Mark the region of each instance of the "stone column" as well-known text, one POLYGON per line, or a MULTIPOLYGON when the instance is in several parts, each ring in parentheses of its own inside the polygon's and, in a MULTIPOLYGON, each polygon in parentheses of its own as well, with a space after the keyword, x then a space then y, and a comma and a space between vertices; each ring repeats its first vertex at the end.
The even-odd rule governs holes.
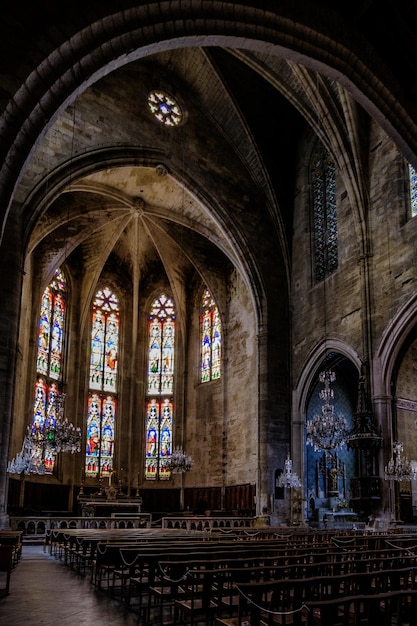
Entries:
POLYGON ((9 520, 7 512, 8 488, 8 481, 7 466, 9 459, 9 447, 11 434, 13 402, 15 381, 19 320, 20 315, 23 268, 20 240, 20 226, 16 217, 10 214, 0 248, 0 266, 1 270, 0 293, 1 310, 0 323, 0 477, 0 529, 9 528, 9 520))
POLYGON ((258 462, 256 490, 256 514, 258 517, 266 515, 269 511, 270 505, 267 486, 268 484, 267 469, 268 459, 267 447, 268 437, 268 423, 269 419, 268 404, 268 336, 265 328, 261 328, 258 334, 258 462))
POLYGON ((374 407, 377 424, 381 425, 384 445, 382 452, 379 456, 379 475, 381 478, 381 493, 383 510, 379 513, 386 518, 390 517, 390 522, 395 516, 396 505, 395 500, 396 496, 395 491, 395 485, 390 481, 384 480, 384 474, 385 466, 389 460, 392 444, 393 437, 392 408, 392 396, 381 395, 373 398, 374 407))

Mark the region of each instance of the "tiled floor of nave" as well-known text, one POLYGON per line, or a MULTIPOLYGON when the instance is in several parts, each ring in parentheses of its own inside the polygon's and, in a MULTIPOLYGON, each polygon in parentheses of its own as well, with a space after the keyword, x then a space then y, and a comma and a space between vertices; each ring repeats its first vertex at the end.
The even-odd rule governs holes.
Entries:
POLYGON ((105 593, 96 591, 90 582, 89 574, 85 577, 79 576, 54 557, 45 552, 42 545, 23 545, 21 559, 11 574, 10 595, 0 599, 0 626, 136 626, 139 618, 134 612, 124 609, 118 600, 109 598, 105 593))

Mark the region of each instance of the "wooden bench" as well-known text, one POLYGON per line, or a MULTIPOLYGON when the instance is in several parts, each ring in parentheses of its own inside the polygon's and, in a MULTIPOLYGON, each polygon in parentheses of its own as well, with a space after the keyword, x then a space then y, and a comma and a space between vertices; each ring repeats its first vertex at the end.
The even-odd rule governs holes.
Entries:
POLYGON ((0 545, 0 573, 4 575, 1 577, 3 586, 0 589, 0 597, 8 596, 10 592, 10 583, 11 573, 14 566, 13 561, 14 548, 13 545, 0 545))
POLYGON ((284 578, 278 581, 248 582, 237 585, 240 596, 237 616, 230 617, 220 616, 216 619, 215 626, 239 626, 246 621, 249 626, 260 626, 282 624, 332 626, 358 624, 378 625, 395 623, 390 621, 394 615, 397 624, 406 623, 406 618, 412 615, 415 622, 417 595, 417 574, 415 566, 406 568, 370 571, 337 576, 293 579, 284 578))
POLYGON ((307 604, 307 617, 306 626, 344 626, 348 625, 359 626, 363 624, 383 626, 412 626, 416 623, 417 607, 417 589, 398 589, 398 590, 375 594, 365 595, 358 594, 325 600, 313 600, 307 604))
POLYGON ((223 594, 217 612, 227 613, 231 618, 236 614, 239 596, 235 586, 243 580, 289 579, 303 579, 305 587, 307 579, 313 578, 323 586, 325 580, 333 587, 342 583, 347 584, 352 574, 364 573, 364 578, 356 577, 356 584, 361 580, 366 584, 368 572, 382 569, 397 569, 401 565, 409 567, 416 565, 416 559, 408 550, 396 546, 380 550, 364 550, 360 548, 329 548, 325 554, 320 547, 316 549, 271 547, 271 543, 258 541, 247 547, 248 542, 182 541, 178 539, 170 541, 124 543, 119 541, 99 543, 95 561, 92 570, 92 580, 98 587, 107 591, 129 605, 134 597, 134 605, 142 612, 150 609, 149 602, 159 603, 162 612, 163 604, 172 603, 178 594, 178 588, 169 584, 169 579, 176 580, 179 576, 178 572, 193 569, 213 569, 220 568, 229 570, 228 595, 223 594))
POLYGON ((13 545, 13 565, 16 566, 21 557, 22 549, 22 531, 16 531, 2 530, 0 533, 0 545, 13 545))

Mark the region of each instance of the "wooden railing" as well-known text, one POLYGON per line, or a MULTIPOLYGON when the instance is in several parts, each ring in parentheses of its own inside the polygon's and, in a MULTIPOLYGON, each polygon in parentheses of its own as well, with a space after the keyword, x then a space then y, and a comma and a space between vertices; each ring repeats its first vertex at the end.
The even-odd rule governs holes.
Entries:
POLYGON ((182 515, 178 516, 162 517, 162 528, 171 529, 169 528, 182 529, 190 531, 197 530, 203 530, 224 529, 224 530, 247 527, 250 528, 256 525, 258 518, 254 517, 222 516, 186 516, 182 515))
POLYGON ((115 514, 110 517, 89 517, 67 516, 63 517, 53 516, 10 516, 10 526, 12 530, 22 530, 24 536, 43 535, 49 530, 70 528, 79 529, 91 529, 105 528, 109 529, 120 528, 151 528, 151 514, 145 513, 138 513, 136 514, 115 514))

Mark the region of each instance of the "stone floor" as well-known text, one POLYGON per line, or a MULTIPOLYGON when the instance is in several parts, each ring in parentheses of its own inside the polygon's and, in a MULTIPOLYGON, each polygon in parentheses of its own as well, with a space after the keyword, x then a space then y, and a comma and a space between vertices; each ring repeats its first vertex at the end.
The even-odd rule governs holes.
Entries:
POLYGON ((117 600, 109 598, 105 593, 96 591, 92 586, 88 575, 84 577, 78 575, 54 557, 45 552, 42 545, 23 545, 21 559, 11 574, 10 595, 0 599, 0 626, 137 626, 139 617, 133 612, 125 609, 117 600))

